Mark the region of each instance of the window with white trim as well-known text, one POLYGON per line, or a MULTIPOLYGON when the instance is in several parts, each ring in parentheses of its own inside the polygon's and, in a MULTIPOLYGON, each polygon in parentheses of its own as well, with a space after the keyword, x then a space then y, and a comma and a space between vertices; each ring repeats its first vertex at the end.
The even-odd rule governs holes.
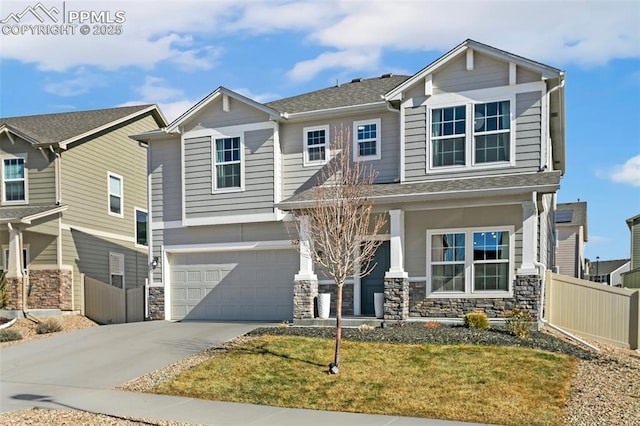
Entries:
POLYGON ((123 216, 123 178, 120 176, 113 173, 108 173, 108 192, 109 214, 121 217, 123 216))
POLYGON ((148 246, 148 212, 141 209, 135 209, 135 219, 136 241, 136 245, 143 246, 148 246))
POLYGON ((436 169, 454 167, 485 166, 493 164, 508 163, 512 161, 511 100, 499 100, 501 101, 467 103, 430 109, 430 169, 436 169), (473 121, 467 118, 473 116, 473 121))
POLYGON ((427 270, 428 292, 432 294, 471 294, 475 293, 486 294, 507 294, 510 290, 512 263, 512 239, 513 229, 501 228, 478 228, 470 229, 440 231, 436 230, 427 232, 427 270))
POLYGON ((457 106, 453 107, 433 109, 431 112, 431 140, 432 162, 432 167, 440 167, 460 165, 465 165, 466 154, 465 149, 466 141, 466 110, 465 106, 457 106))
POLYGON ((506 162, 510 161, 510 105, 509 101, 501 101, 474 105, 474 144, 475 164, 498 162, 506 162))
POLYGON ((377 160, 381 158, 381 137, 380 133, 381 129, 381 120, 378 119, 371 120, 355 121, 353 124, 353 153, 355 161, 377 160))
POLYGON ((2 163, 2 178, 3 182, 2 189, 2 201, 7 204, 16 203, 20 203, 21 204, 27 202, 27 191, 26 168, 26 158, 22 156, 15 156, 17 157, 3 158, 2 163))
POLYGON ((110 274, 109 281, 111 285, 117 287, 121 288, 125 288, 124 275, 125 263, 125 259, 124 254, 120 253, 109 252, 109 266, 110 274))
POLYGON ((308 127, 303 129, 304 139, 304 165, 323 164, 327 162, 327 160, 329 149, 329 125, 324 126, 308 127))
POLYGON ((221 138, 215 138, 213 142, 214 154, 214 191, 242 190, 242 142, 240 137, 223 137, 221 138))

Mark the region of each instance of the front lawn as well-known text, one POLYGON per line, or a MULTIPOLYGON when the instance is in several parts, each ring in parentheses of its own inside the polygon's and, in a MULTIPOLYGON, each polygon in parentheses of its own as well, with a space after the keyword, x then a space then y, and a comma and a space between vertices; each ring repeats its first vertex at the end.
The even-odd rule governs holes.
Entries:
POLYGON ((339 375, 328 375, 328 364, 333 358, 334 340, 294 336, 276 336, 264 335, 256 337, 240 346, 199 365, 154 388, 151 392, 207 399, 286 407, 432 418, 509 425, 557 425, 561 423, 571 377, 577 361, 571 357, 528 348, 466 345, 441 345, 343 341, 342 363, 339 375))

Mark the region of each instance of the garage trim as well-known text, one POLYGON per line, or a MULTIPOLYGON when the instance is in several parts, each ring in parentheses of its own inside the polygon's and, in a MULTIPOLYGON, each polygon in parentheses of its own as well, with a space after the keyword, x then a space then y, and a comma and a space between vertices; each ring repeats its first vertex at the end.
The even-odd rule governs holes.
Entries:
POLYGON ((241 251, 268 250, 276 250, 293 249, 295 247, 290 240, 275 240, 271 241, 259 241, 243 242, 225 243, 203 244, 175 245, 162 246, 162 281, 164 284, 164 292, 165 320, 171 321, 171 281, 170 283, 171 272, 169 262, 169 255, 183 253, 210 252, 225 252, 230 251, 234 252, 241 251))

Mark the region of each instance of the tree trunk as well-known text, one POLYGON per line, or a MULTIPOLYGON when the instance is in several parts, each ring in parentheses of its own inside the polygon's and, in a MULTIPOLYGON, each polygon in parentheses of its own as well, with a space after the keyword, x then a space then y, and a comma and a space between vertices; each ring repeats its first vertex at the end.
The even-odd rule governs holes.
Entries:
POLYGON ((343 283, 337 285, 337 293, 336 316, 336 342, 335 351, 334 364, 339 370, 340 364, 340 352, 341 348, 342 328, 342 297, 343 283))

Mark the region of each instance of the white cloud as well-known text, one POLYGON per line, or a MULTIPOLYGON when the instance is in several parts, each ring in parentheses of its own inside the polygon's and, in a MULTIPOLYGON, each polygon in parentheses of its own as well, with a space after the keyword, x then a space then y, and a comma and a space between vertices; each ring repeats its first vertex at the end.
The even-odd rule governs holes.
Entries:
POLYGON ((101 75, 89 73, 85 68, 80 68, 75 74, 74 78, 56 82, 47 82, 44 87, 45 92, 59 96, 66 97, 70 97, 89 92, 92 88, 106 85, 106 79, 101 75))
POLYGON ((230 89, 248 98, 260 103, 265 103, 274 100, 279 99, 281 96, 277 94, 268 92, 259 94, 253 93, 250 89, 246 88, 237 88, 233 89, 230 89))
POLYGON ((640 155, 637 155, 627 160, 623 165, 615 165, 610 175, 611 180, 615 182, 626 184, 633 186, 640 187, 640 155))
POLYGON ((167 86, 164 79, 152 76, 147 76, 143 85, 135 89, 138 98, 120 105, 125 106, 152 103, 157 104, 168 122, 171 122, 181 115, 196 104, 197 100, 190 100, 182 90, 167 86))
MULTIPOLYGON (((42 70, 64 71, 77 66, 95 66, 110 70, 132 66, 150 69, 161 63, 173 64, 184 71, 212 69, 220 60, 221 48, 229 37, 243 37, 246 41, 272 33, 284 34, 299 39, 316 51, 318 46, 326 51, 298 63, 288 72, 291 78, 301 82, 328 68, 358 69, 377 63, 383 50, 444 51, 469 38, 562 68, 568 64, 601 65, 615 58, 640 57, 639 3, 630 1, 553 2, 519 1, 476 2, 393 0, 362 1, 354 0, 312 1, 269 0, 201 1, 162 1, 138 0, 124 3, 101 1, 69 3, 67 8, 92 10, 125 11, 122 35, 88 35, 56 36, 2 35, 2 57, 36 64, 42 70)), ((28 3, 12 3, 13 7, 3 6, 2 18, 10 12, 18 12, 28 3)))

